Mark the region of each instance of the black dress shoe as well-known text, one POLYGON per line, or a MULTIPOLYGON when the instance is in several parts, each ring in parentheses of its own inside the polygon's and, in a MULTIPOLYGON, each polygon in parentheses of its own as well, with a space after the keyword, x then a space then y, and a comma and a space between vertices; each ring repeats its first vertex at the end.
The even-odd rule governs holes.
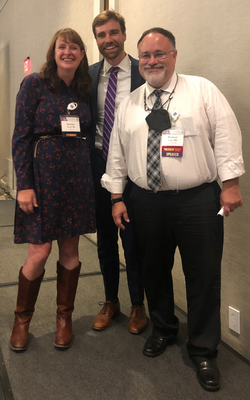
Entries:
POLYGON ((220 373, 215 361, 216 360, 207 360, 199 362, 195 361, 195 363, 197 370, 197 378, 201 386, 206 390, 211 391, 215 391, 219 390, 220 386, 219 382, 220 378, 220 373))
POLYGON ((156 334, 152 334, 147 340, 143 348, 143 354, 150 357, 155 357, 163 353, 167 347, 168 343, 168 339, 160 335, 156 334))

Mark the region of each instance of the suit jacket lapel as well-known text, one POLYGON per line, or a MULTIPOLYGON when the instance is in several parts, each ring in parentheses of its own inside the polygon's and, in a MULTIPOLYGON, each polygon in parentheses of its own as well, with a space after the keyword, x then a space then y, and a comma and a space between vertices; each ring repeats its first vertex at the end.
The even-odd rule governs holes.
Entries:
POLYGON ((100 70, 104 61, 103 60, 101 61, 93 67, 90 74, 92 78, 91 97, 91 101, 93 116, 96 121, 97 113, 97 101, 98 87, 100 70))
POLYGON ((140 62, 129 55, 129 57, 131 61, 131 86, 130 90, 131 92, 136 89, 145 82, 141 75, 140 74, 138 69, 139 63, 140 62))

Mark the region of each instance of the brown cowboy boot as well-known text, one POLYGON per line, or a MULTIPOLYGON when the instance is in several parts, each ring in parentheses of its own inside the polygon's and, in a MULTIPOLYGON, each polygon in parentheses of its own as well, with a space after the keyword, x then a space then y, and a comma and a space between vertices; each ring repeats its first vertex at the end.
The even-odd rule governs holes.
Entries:
POLYGON ((29 325, 35 308, 34 307, 36 302, 40 287, 45 271, 37 278, 33 281, 29 281, 22 273, 22 267, 19 273, 19 284, 18 289, 17 304, 15 312, 15 320, 13 329, 10 341, 10 348, 15 351, 23 351, 27 349, 28 339, 28 335, 29 325))
POLYGON ((57 261, 57 326, 57 331, 54 346, 61 349, 66 349, 70 347, 72 342, 72 313, 74 309, 74 304, 75 298, 81 266, 81 262, 77 267, 72 270, 68 270, 64 267, 57 261))

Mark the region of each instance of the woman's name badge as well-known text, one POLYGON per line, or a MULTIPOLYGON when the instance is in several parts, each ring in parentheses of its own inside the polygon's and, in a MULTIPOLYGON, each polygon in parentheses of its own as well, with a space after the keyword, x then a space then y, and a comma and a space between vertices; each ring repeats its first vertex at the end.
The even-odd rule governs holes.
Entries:
POLYGON ((162 138, 162 157, 182 157, 183 155, 184 134, 184 130, 171 129, 163 131, 162 138))
POLYGON ((80 127, 79 117, 78 116, 62 115, 61 117, 60 115, 61 124, 62 136, 65 137, 74 137, 78 136, 78 134, 76 134, 81 132, 80 127))

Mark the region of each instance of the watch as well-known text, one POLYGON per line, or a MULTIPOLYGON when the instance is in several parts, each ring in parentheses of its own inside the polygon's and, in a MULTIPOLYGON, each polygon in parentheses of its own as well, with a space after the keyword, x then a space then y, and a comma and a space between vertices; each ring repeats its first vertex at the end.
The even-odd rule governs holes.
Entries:
POLYGON ((116 199, 111 198, 111 202, 112 206, 116 203, 124 201, 123 200, 123 198, 121 197, 119 198, 114 198, 116 199))

